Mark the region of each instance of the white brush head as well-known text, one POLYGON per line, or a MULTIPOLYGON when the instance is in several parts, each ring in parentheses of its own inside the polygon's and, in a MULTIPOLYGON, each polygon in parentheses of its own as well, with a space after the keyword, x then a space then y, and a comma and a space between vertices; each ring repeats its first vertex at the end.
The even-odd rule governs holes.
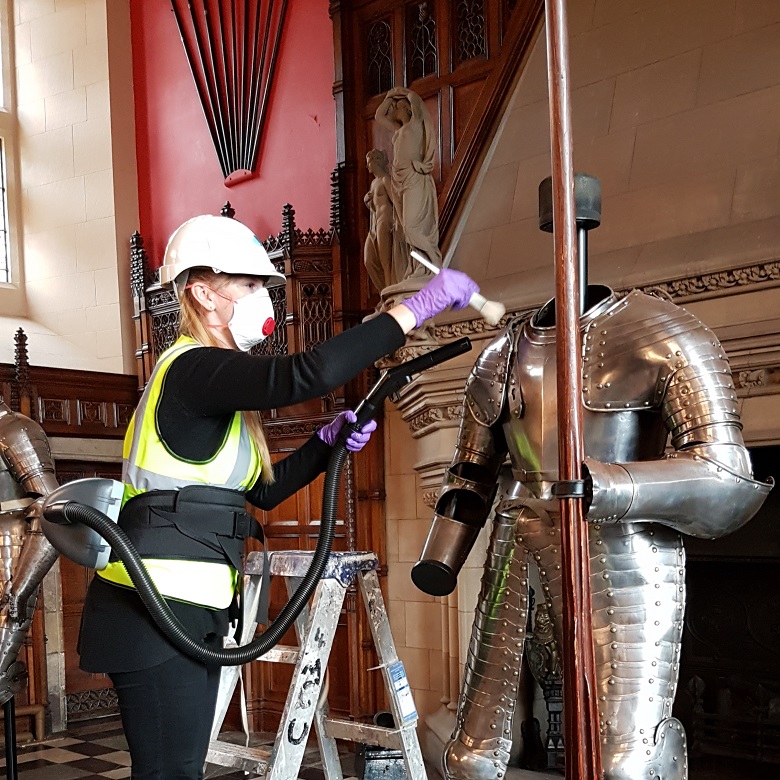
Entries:
POLYGON ((482 316, 489 325, 496 326, 504 315, 506 310, 504 305, 502 303, 488 300, 482 308, 481 311, 482 316))
POLYGON ((478 311, 488 324, 496 326, 504 315, 506 310, 504 305, 499 302, 487 300, 480 293, 474 293, 469 301, 470 306, 478 311))

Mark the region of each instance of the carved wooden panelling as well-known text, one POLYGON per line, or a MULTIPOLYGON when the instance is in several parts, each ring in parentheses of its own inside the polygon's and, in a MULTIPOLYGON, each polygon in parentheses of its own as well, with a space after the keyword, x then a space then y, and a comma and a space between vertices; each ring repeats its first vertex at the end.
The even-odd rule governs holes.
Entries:
POLYGON ((295 234, 294 245, 299 248, 306 247, 331 247, 335 237, 334 230, 326 230, 322 228, 315 231, 310 228, 305 231, 296 230, 295 234))
POLYGON ((105 402, 85 401, 77 401, 78 419, 80 425, 81 423, 101 424, 106 427, 110 424, 108 419, 107 406, 105 402))
MULTIPOLYGON (((269 294, 274 310, 274 317, 277 324, 270 336, 252 349, 252 354, 283 355, 288 354, 287 330, 286 325, 287 305, 286 290, 285 286, 278 286, 270 289, 269 294)), ((277 270, 284 272, 283 263, 282 268, 277 270)))
POLYGON ((111 686, 97 689, 75 693, 67 693, 66 698, 67 716, 69 722, 84 719, 90 719, 95 717, 118 713, 118 699, 115 691, 111 686))
POLYGON ((165 307, 172 307, 174 302, 170 300, 170 296, 164 296, 160 292, 150 298, 150 309, 154 312, 153 319, 153 353, 156 360, 176 339, 178 335, 179 321, 178 305, 174 310, 165 307), (158 306, 154 304, 161 303, 164 297, 164 304, 158 306))
POLYGON ((38 395, 33 415, 48 434, 91 436, 122 438, 135 408, 135 402, 129 400, 135 395, 130 386, 132 377, 123 377, 126 386, 121 393, 128 400, 118 401, 111 398, 112 390, 105 387, 102 393, 99 387, 90 388, 89 394, 105 395, 103 399, 84 398, 84 388, 78 384, 77 377, 74 377, 74 383, 69 392, 70 398, 48 397, 44 395, 38 395))
POLYGON ((455 66, 479 57, 487 58, 487 25, 484 0, 452 0, 455 7, 455 44, 453 48, 453 60, 455 66))
POLYGON ((366 69, 366 80, 367 94, 375 95, 385 92, 393 86, 393 77, 392 34, 390 22, 385 19, 380 19, 367 25, 366 34, 366 51, 365 55, 366 69))
POLYGON ((47 423, 59 423, 70 424, 70 404, 68 400, 64 399, 38 398, 38 419, 43 426, 47 423))
POLYGON ((298 274, 309 273, 316 273, 329 275, 333 273, 333 265, 331 257, 303 257, 299 259, 294 259, 292 264, 294 273, 298 274))
POLYGON ((125 429, 129 423, 135 408, 135 404, 121 403, 114 404, 115 414, 118 426, 125 429))
POLYGON ((312 283, 303 283, 300 288, 300 307, 304 341, 307 349, 325 341, 333 335, 332 286, 326 282, 312 283))
POLYGON ((434 4, 432 0, 428 2, 415 2, 406 7, 406 80, 409 84, 430 74, 438 74, 438 51, 436 35, 436 22, 434 14, 434 4))
MULTIPOLYGON (((17 393, 17 399, 11 407, 28 415, 41 424, 48 435, 106 438, 122 438, 137 401, 135 376, 34 366, 28 368, 29 375, 23 393, 17 393), (27 408, 20 410, 19 403, 27 408)), ((4 397, 11 401, 14 394, 10 392, 14 384, 14 367, 0 363, 0 388, 4 397)))

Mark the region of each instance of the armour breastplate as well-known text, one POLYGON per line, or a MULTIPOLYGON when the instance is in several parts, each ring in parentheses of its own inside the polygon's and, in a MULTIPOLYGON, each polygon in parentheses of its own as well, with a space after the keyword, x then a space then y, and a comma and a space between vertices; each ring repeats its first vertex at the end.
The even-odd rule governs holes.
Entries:
MULTIPOLYGON (((579 333, 583 357, 583 426, 585 454, 604 462, 623 462, 658 459, 664 451, 667 435, 660 408, 665 380, 666 366, 653 361, 644 338, 623 338, 630 322, 640 325, 646 314, 648 296, 639 293, 620 300, 605 287, 606 296, 581 318, 579 333)), ((507 397, 508 413, 503 426, 515 475, 534 493, 533 483, 548 483, 558 478, 557 378, 556 339, 555 326, 544 324, 554 313, 547 304, 517 330, 510 384, 521 391, 507 397)))

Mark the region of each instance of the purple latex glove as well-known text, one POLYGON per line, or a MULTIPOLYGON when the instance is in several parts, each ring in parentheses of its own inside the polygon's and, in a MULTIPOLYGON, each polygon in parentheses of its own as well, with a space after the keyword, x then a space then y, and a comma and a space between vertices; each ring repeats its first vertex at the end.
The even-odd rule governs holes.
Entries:
POLYGON ((453 269, 443 268, 436 276, 416 293, 402 303, 408 307, 416 317, 416 327, 420 327, 424 321, 440 313, 450 307, 454 309, 462 309, 468 305, 472 295, 480 290, 478 286, 468 275, 453 269))
MULTIPOLYGON (((334 420, 317 431, 317 434, 322 441, 331 446, 335 444, 338 438, 339 433, 345 424, 354 423, 357 419, 356 414, 350 409, 339 414, 334 420)), ((365 445, 369 441, 371 433, 377 428, 377 422, 374 420, 369 420, 359 432, 351 432, 346 441, 346 446, 349 451, 354 452, 359 452, 365 445)))

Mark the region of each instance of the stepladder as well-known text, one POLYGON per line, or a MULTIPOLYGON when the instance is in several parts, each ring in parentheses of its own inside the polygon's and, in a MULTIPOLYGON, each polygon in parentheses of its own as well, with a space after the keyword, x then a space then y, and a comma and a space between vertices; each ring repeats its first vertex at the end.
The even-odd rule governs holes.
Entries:
MULTIPOLYGON (((218 739, 231 700, 240 680, 240 668, 223 666, 207 762, 237 769, 273 780, 297 780, 312 727, 315 734, 326 780, 344 780, 337 740, 351 741, 402 752, 407 779, 428 780, 416 731, 418 716, 403 664, 397 654, 377 574, 378 560, 372 552, 331 553, 322 577, 309 603, 294 623, 299 646, 277 646, 260 658, 261 662, 294 664, 293 677, 272 748, 238 745, 218 739), (356 581, 366 610, 395 725, 391 728, 331 717, 327 701, 326 671, 335 633, 347 590, 356 581)), ((251 640, 257 628, 257 615, 265 566, 273 577, 284 577, 289 595, 297 589, 312 560, 312 552, 280 551, 265 554, 253 552, 248 555, 245 566, 241 630, 235 641, 242 645, 251 640)))

